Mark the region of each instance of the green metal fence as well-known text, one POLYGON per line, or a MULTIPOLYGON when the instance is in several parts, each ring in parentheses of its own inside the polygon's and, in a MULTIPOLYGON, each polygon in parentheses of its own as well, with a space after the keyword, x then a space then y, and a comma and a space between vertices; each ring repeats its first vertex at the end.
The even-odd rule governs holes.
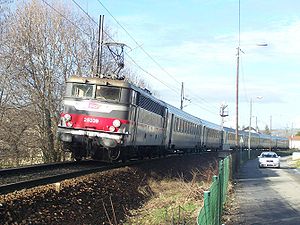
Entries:
POLYGON ((227 190, 230 174, 231 156, 227 156, 224 160, 219 160, 219 169, 218 176, 213 176, 213 181, 208 191, 204 191, 204 205, 200 212, 198 216, 197 223, 199 225, 218 225, 221 223, 221 219, 223 207, 226 201, 227 190))
POLYGON ((262 150, 251 150, 250 152, 247 150, 238 150, 231 153, 232 159, 232 169, 231 174, 232 172, 232 177, 235 177, 237 174, 242 165, 250 159, 254 159, 258 157, 257 156, 261 154, 262 150))

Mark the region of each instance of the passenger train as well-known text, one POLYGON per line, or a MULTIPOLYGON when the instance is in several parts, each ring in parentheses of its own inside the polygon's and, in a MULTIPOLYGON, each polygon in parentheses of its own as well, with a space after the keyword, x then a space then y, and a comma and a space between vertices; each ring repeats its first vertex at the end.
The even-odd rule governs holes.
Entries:
MULTIPOLYGON (((139 158, 165 155, 174 152, 182 152, 182 153, 224 149, 235 149, 235 130, 227 127, 222 128, 218 125, 196 117, 181 110, 156 98, 147 90, 138 87, 125 80, 103 78, 97 77, 78 77, 74 76, 67 79, 65 95, 63 101, 63 110, 58 128, 58 135, 63 144, 65 151, 71 151, 76 161, 88 157, 111 162, 131 158, 139 158)), ((258 149, 283 149, 288 148, 288 139, 284 138, 260 134, 251 134, 251 147, 258 149)), ((248 142, 248 132, 239 131, 240 147, 245 148, 248 142)))

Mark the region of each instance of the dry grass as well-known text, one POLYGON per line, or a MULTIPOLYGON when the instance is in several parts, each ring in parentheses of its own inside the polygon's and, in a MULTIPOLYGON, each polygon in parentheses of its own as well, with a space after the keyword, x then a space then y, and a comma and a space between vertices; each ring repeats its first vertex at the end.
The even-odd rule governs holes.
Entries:
POLYGON ((292 164, 294 167, 299 168, 300 168, 300 160, 294 160, 292 164))
POLYGON ((139 190, 142 194, 150 197, 150 200, 139 209, 130 211, 130 216, 128 216, 126 224, 143 224, 147 225, 162 224, 195 224, 196 219, 203 204, 203 192, 208 189, 215 171, 212 165, 209 170, 203 171, 195 170, 191 171, 192 179, 188 181, 183 175, 178 175, 178 177, 174 179, 168 178, 159 181, 152 179, 148 179, 148 186, 140 187, 139 190))
POLYGON ((238 204, 236 200, 235 192, 234 188, 235 188, 231 182, 229 182, 228 185, 228 190, 226 202, 223 209, 222 222, 224 224, 235 224, 234 220, 235 220, 238 214, 238 204))

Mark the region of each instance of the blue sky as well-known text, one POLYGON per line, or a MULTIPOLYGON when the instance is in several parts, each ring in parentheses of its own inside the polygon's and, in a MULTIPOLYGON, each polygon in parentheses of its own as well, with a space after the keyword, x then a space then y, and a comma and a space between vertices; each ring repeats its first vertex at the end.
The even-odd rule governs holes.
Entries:
MULTIPOLYGON (((222 102, 228 105, 229 115, 226 119, 225 126, 235 127, 236 49, 238 45, 238 0, 177 0, 173 1, 151 0, 126 1, 116 0, 102 0, 101 2, 134 39, 134 40, 123 30, 98 1, 76 1, 97 20, 100 13, 105 15, 105 24, 111 28, 117 41, 125 43, 133 50, 127 49, 128 55, 134 59, 143 69, 152 74, 155 78, 141 70, 127 57, 126 62, 134 71, 147 81, 163 100, 178 107, 180 106, 180 83, 184 82, 186 97, 191 99, 191 103, 187 102, 184 110, 194 115, 218 124, 220 123, 219 109, 222 102), (159 66, 136 44, 138 43, 161 66, 159 66)), ((242 51, 240 63, 240 81, 239 122, 240 126, 249 126, 250 99, 253 99, 253 124, 257 118, 259 128, 264 129, 266 125, 270 126, 270 119, 272 115, 272 128, 285 128, 300 127, 300 107, 297 103, 300 91, 298 82, 300 47, 300 1, 288 0, 241 0, 241 47, 242 51), (267 43, 268 47, 261 47, 256 44, 267 43), (260 95, 263 99, 256 99, 260 95)))
MULTIPOLYGON (((228 105, 229 115, 226 119, 225 126, 235 127, 235 109, 236 57, 238 42, 238 0, 174 0, 170 1, 162 0, 100 0, 76 0, 97 21, 100 14, 105 14, 105 24, 109 26, 115 35, 115 40, 127 44, 131 49, 126 50, 128 55, 152 76, 144 72, 125 56, 126 63, 156 91, 160 98, 173 105, 180 107, 180 83, 184 82, 186 97, 191 99, 191 103, 186 102, 184 110, 198 117, 220 124, 219 108, 222 102, 228 105), (118 22, 127 30, 127 34, 118 22), (115 17, 110 16, 107 10, 115 17), (144 51, 151 55, 150 57, 144 51)), ((300 127, 300 106, 298 102, 300 89, 298 84, 300 49, 300 1, 290 0, 241 0, 240 18, 241 22, 241 46, 242 50, 240 64, 240 81, 239 122, 240 126, 249 126, 250 99, 253 99, 253 121, 257 118, 258 127, 263 130, 266 125, 270 126, 270 117, 272 117, 272 128, 283 128, 288 129, 300 127), (268 43, 267 47, 257 46, 262 43, 268 43), (256 99, 260 95, 263 99, 256 99)), ((65 0, 66 4, 76 7, 72 0, 65 0)))

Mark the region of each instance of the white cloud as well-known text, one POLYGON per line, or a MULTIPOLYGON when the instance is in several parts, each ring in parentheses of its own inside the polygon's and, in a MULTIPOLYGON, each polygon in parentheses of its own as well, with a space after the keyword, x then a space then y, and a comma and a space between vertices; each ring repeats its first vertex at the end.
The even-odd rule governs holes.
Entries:
MULTIPOLYGON (((155 32, 155 36, 148 36, 144 43, 151 42, 152 48, 144 48, 156 61, 178 81, 185 83, 186 93, 192 98, 199 95, 199 104, 210 111, 212 107, 217 108, 222 101, 226 101, 230 103, 230 107, 231 115, 228 119, 230 124, 234 124, 235 104, 236 54, 236 35, 219 35, 212 39, 193 41, 186 40, 174 41, 174 45, 168 45, 164 46, 160 45, 166 41, 158 38, 161 37, 166 38, 166 36, 155 32), (201 101, 202 97, 205 101, 201 101)), ((250 97, 260 95, 264 96, 264 104, 276 103, 281 105, 281 109, 275 108, 279 105, 272 107, 266 107, 264 112, 260 114, 267 114, 266 121, 271 113, 266 112, 270 109, 274 111, 284 111, 282 104, 290 104, 292 98, 300 99, 298 91, 294 93, 289 93, 289 90, 298 88, 293 80, 298 76, 297 71, 291 71, 286 66, 292 64, 297 69, 300 49, 300 21, 292 23, 288 26, 279 26, 275 29, 267 31, 249 31, 241 33, 241 47, 245 54, 241 53, 240 76, 240 101, 245 103, 249 102, 250 97), (268 47, 259 47, 255 45, 259 43, 267 43, 268 47)), ((171 78, 146 56, 139 49, 135 54, 141 63, 142 67, 172 88, 178 90, 177 94, 152 78, 146 75, 153 86, 167 102, 172 103, 178 106, 180 97, 180 85, 171 78)), ((186 109, 200 117, 207 113, 212 122, 219 123, 218 115, 214 116, 195 105, 189 105, 186 109)), ((248 116, 243 115, 248 114, 249 106, 246 104, 240 106, 241 116, 241 124, 248 124, 248 116)), ((283 127, 290 119, 282 118, 283 127)), ((292 105, 284 105, 289 109, 292 105)), ((156 29, 158 33, 162 30, 156 29)))

